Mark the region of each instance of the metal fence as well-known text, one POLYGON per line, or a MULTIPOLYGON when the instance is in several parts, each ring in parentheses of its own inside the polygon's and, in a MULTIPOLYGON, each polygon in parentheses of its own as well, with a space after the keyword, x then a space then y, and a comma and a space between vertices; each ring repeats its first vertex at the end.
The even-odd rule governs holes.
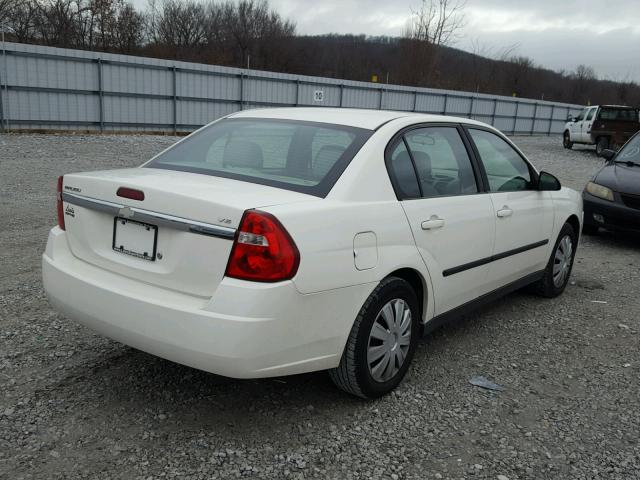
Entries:
POLYGON ((231 68, 183 62, 10 43, 2 45, 0 64, 0 127, 4 130, 36 129, 181 132, 190 131, 218 118, 239 110, 250 108, 293 106, 322 106, 397 110, 441 114, 470 118, 488 123, 508 134, 550 134, 560 132, 567 116, 579 112, 582 106, 520 98, 352 81, 231 68))

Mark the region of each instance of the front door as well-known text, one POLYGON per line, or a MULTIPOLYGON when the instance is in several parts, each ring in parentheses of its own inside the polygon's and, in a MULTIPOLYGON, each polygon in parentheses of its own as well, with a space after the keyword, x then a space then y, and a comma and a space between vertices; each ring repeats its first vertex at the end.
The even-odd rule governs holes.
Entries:
POLYGON ((554 210, 550 193, 538 191, 535 171, 514 147, 492 131, 470 128, 468 130, 478 152, 487 177, 496 223, 496 237, 492 254, 493 259, 489 266, 488 274, 492 289, 496 289, 543 269, 548 259, 549 243, 553 241, 550 237, 552 230, 554 210))
POLYGON ((570 137, 572 142, 582 142, 582 127, 583 121, 587 115, 588 109, 584 108, 580 113, 569 125, 570 137))
POLYGON ((587 110, 585 118, 582 122, 581 131, 581 141, 585 143, 591 143, 591 130, 593 123, 595 119, 595 115, 598 107, 592 107, 587 110))
POLYGON ((489 195, 481 193, 477 179, 480 175, 474 169, 468 152, 462 139, 461 132, 456 126, 433 126, 411 129, 399 138, 388 159, 390 173, 413 233, 416 244, 430 274, 433 286, 435 315, 441 314, 473 299, 485 292, 488 269, 487 264, 473 265, 479 260, 489 258, 493 249, 495 221, 492 203, 489 195))

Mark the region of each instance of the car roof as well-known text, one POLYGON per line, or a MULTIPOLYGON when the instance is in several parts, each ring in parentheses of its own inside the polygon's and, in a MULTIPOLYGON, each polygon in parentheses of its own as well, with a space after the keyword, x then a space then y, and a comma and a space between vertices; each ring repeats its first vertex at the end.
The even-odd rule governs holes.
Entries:
POLYGON ((465 123, 479 125, 486 125, 480 122, 463 118, 431 114, 425 114, 412 112, 343 108, 307 107, 296 107, 294 108, 276 108, 245 110, 231 114, 226 118, 259 118, 317 122, 342 125, 374 130, 391 121, 402 118, 415 118, 415 123, 426 122, 442 122, 465 123))

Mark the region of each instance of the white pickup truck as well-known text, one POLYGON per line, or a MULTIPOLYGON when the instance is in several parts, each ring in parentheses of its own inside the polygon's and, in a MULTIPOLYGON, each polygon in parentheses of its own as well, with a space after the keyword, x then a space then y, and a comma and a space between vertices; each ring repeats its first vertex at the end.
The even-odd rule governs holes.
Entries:
POLYGON ((570 150, 574 144, 596 145, 596 153, 600 157, 603 150, 611 148, 617 150, 640 128, 639 113, 637 108, 627 106, 607 105, 586 107, 576 118, 570 117, 565 125, 563 132, 563 146, 570 150))

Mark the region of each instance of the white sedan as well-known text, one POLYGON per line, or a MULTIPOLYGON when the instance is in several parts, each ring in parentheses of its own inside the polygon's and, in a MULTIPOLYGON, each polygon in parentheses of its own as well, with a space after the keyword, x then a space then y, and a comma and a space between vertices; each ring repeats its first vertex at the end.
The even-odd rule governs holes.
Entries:
POLYGON ((246 110, 213 122, 136 168, 63 175, 58 182, 58 225, 51 230, 43 260, 43 282, 52 305, 61 313, 113 339, 167 359, 221 375, 239 378, 271 377, 327 369, 338 387, 365 399, 381 396, 397 386, 407 371, 420 336, 474 306, 529 284, 547 298, 561 294, 569 280, 582 220, 581 196, 547 173, 537 171, 515 145, 494 128, 479 122, 458 118, 400 112, 313 108, 246 110))

